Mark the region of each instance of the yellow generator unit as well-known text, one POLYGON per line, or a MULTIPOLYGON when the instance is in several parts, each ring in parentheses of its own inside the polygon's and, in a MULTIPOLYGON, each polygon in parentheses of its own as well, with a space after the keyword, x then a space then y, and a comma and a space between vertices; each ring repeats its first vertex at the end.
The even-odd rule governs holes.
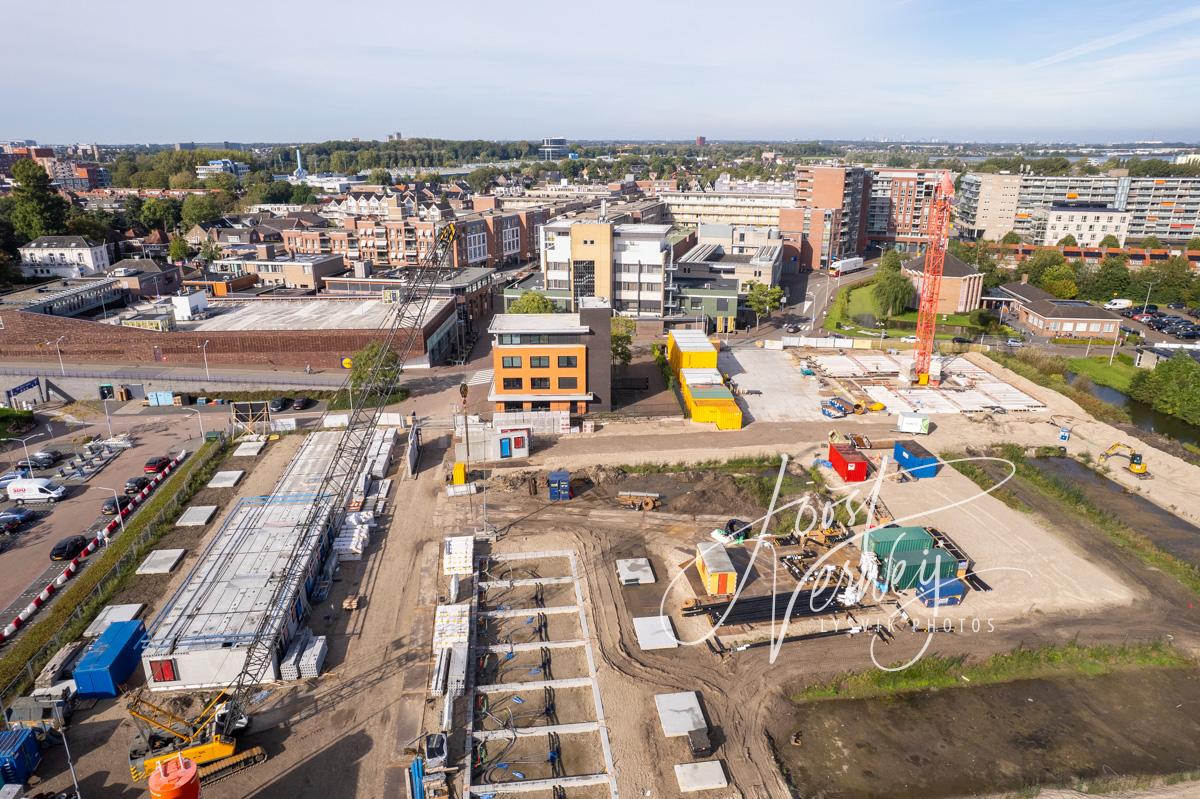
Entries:
POLYGON ((732 594, 737 590, 737 574, 725 547, 716 541, 703 541, 697 544, 696 564, 698 573, 708 594, 715 596, 722 596, 732 594))

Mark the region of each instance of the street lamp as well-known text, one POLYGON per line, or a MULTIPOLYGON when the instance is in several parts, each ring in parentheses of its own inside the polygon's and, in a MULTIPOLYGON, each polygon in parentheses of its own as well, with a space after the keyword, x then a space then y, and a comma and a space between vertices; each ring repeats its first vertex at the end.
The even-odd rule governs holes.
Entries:
POLYGON ((48 341, 44 343, 48 346, 52 343, 55 347, 60 365, 60 374, 65 377, 65 368, 63 361, 60 345, 61 341, 67 336, 63 335, 53 342, 48 341))
MULTIPOLYGON (((123 514, 121 513, 120 500, 120 494, 114 489, 102 486, 91 486, 91 488, 107 491, 113 494, 116 507, 116 515, 119 522, 122 533, 125 533, 125 523, 123 514)), ((106 545, 108 540, 107 533, 104 533, 104 539, 106 545)))
POLYGON ((21 443, 25 454, 26 461, 29 461, 30 457, 26 442, 46 434, 42 432, 38 432, 24 438, 17 438, 13 437, 9 438, 0 438, 0 441, 17 441, 21 443))
POLYGON ((202 345, 197 345, 202 351, 206 376, 206 379, 211 380, 211 376, 210 376, 207 358, 207 347, 209 343, 209 340, 205 340, 202 345))
POLYGON ((187 412, 191 412, 197 414, 198 423, 200 428, 201 438, 202 440, 206 434, 202 419, 202 415, 200 411, 194 408, 184 408, 183 410, 187 412))

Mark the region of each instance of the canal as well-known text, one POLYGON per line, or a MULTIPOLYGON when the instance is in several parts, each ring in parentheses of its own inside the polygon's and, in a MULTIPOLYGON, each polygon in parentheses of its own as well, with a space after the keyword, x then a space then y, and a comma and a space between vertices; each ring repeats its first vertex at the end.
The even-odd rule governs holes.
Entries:
MULTIPOLYGON (((1120 390, 1085 380, 1082 385, 1076 386, 1105 402, 1124 410, 1129 414, 1132 424, 1143 430, 1160 434, 1180 442, 1200 446, 1200 429, 1172 416, 1158 412, 1148 405, 1132 398, 1120 390)), ((1076 373, 1068 371, 1064 376, 1071 385, 1075 386, 1079 377, 1076 373)))

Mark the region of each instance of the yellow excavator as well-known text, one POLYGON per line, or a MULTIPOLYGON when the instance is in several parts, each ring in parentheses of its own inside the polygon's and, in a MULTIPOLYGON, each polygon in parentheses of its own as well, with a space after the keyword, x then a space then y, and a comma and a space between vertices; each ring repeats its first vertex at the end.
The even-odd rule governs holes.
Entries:
POLYGON ((1111 458, 1117 456, 1128 458, 1127 470, 1141 479, 1147 479, 1151 476, 1148 472, 1148 468, 1143 459, 1143 455, 1128 444, 1117 442, 1101 453, 1098 460, 1101 464, 1105 463, 1111 458))

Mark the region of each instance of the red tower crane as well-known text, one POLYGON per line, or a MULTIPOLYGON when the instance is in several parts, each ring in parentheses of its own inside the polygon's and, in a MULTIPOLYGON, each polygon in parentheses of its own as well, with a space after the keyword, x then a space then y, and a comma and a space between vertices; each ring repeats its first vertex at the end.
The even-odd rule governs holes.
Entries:
POLYGON ((929 244, 925 256, 917 323, 917 343, 914 366, 914 381, 923 386, 929 383, 931 358, 933 351, 938 302, 946 252, 954 187, 948 172, 943 174, 942 178, 935 190, 927 225, 929 244))

